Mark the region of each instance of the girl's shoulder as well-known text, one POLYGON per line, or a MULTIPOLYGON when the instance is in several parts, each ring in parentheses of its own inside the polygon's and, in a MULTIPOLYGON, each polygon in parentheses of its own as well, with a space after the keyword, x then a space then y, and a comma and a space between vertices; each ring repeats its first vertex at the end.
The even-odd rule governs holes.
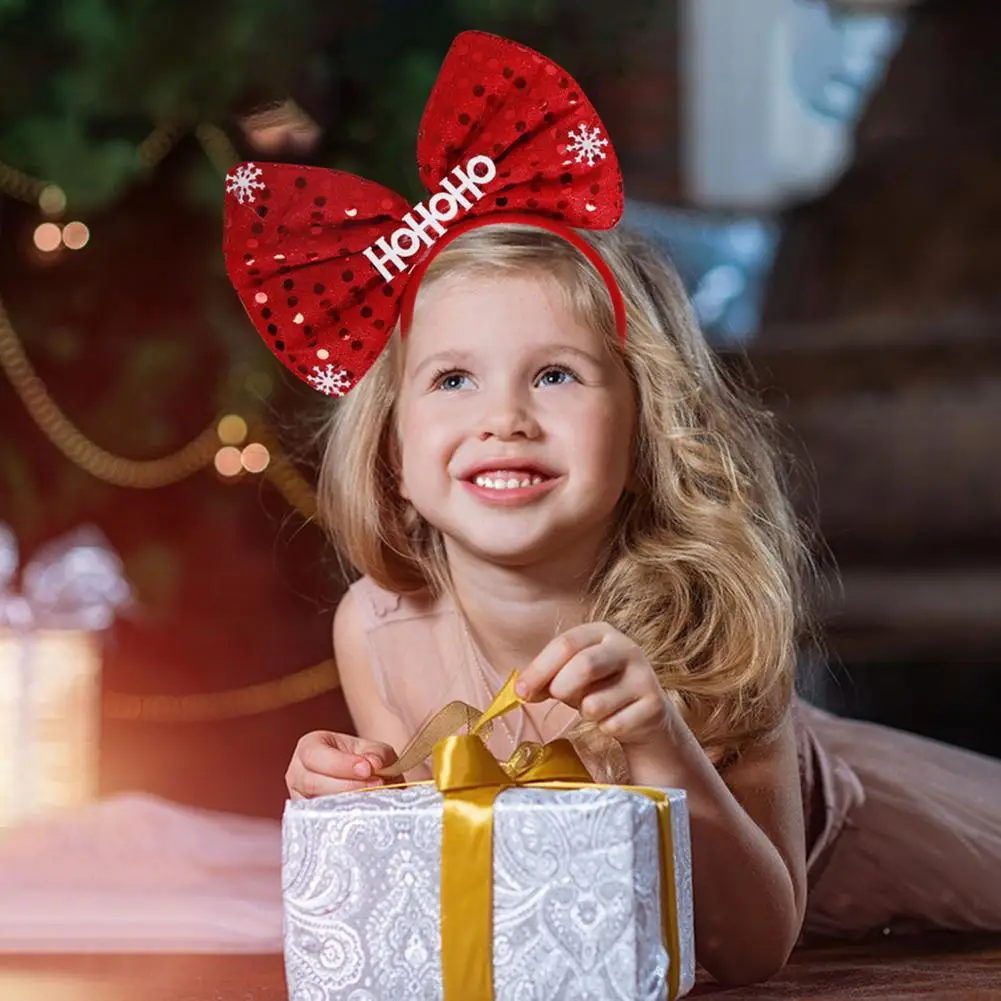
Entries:
POLYGON ((450 613, 452 607, 446 597, 435 598, 426 590, 410 593, 398 593, 379 584, 369 575, 364 575, 349 585, 348 590, 355 600, 358 612, 367 631, 392 622, 432 617, 450 613))

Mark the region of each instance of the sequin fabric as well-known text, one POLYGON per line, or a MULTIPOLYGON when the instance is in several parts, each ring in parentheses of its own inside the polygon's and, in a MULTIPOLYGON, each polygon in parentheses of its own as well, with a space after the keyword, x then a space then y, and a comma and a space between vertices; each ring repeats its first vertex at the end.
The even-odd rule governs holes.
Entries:
POLYGON ((224 254, 228 275, 247 313, 270 350, 296 376, 327 396, 345 396, 375 363, 397 323, 407 276, 453 226, 475 219, 530 215, 576 229, 610 229, 624 211, 620 165, 599 116, 577 83, 566 71, 529 47, 489 34, 472 31, 459 34, 449 49, 425 109, 417 136, 417 172, 429 196, 412 207, 404 197, 373 181, 341 171, 281 163, 242 163, 227 175, 224 221, 224 254))

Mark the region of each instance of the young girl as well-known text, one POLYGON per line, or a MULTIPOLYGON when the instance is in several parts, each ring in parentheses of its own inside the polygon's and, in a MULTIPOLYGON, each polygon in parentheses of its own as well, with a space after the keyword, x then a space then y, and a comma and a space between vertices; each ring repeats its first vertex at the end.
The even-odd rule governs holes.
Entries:
MULTIPOLYGON (((495 724, 487 744, 504 758, 522 741, 570 736, 596 779, 687 789, 692 828, 697 955, 702 966, 727 985, 764 980, 782 967, 803 931, 855 935, 886 926, 1001 929, 1001 763, 813 709, 793 697, 796 641, 806 620, 803 598, 809 564, 769 440, 769 417, 727 385, 695 323, 676 274, 645 242, 620 230, 574 232, 546 223, 500 217, 443 241, 410 275, 401 321, 361 379, 342 369, 350 389, 333 412, 320 483, 320 516, 357 575, 334 616, 334 652, 357 736, 319 732, 301 738, 285 778, 292 798, 331 794, 381 783, 377 775, 429 716, 454 698, 484 708, 513 669, 530 704, 495 724)), ((291 243, 276 272, 235 280, 251 314, 293 372, 308 349, 324 360, 337 341, 306 332, 293 351, 287 344, 311 320, 298 295, 311 281, 288 274, 291 243), (283 326, 271 305, 295 280, 291 318, 283 326)), ((350 304, 371 320, 376 284, 354 293, 350 304)), ((394 235, 369 260, 385 261, 410 245, 394 235)), ((242 252, 247 229, 233 229, 227 256, 242 252)), ((441 85, 465 86, 452 66, 441 85)), ((306 197, 317 184, 299 168, 306 197)), ((599 186, 586 176, 585 205, 599 186)), ((330 248, 340 269, 347 254, 330 248)))

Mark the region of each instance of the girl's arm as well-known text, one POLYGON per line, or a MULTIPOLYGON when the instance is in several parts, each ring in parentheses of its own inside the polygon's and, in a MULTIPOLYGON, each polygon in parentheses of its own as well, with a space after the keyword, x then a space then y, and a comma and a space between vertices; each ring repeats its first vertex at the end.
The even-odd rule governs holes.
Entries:
POLYGON ((673 713, 661 737, 646 744, 624 746, 633 783, 686 789, 691 821, 696 958, 719 982, 731 986, 767 980, 784 966, 799 936, 806 906, 805 835, 797 750, 791 715, 787 714, 775 740, 746 751, 722 778, 679 715, 673 713))
MULTIPOLYGON (((335 614, 333 629, 334 656, 348 709, 358 736, 387 744, 399 751, 406 745, 412 735, 399 718, 383 701, 376 684, 366 635, 353 592, 348 591, 342 599, 335 614)), ((404 776, 406 781, 420 781, 430 778, 430 769, 422 767, 404 776)))

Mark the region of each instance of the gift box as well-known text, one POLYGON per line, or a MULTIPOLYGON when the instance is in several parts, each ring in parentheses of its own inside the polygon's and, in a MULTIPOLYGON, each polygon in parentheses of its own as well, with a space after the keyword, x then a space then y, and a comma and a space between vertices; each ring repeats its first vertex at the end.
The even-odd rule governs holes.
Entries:
POLYGON ((694 984, 695 964, 689 821, 684 790, 595 785, 567 740, 553 743, 503 765, 494 761, 478 736, 449 737, 435 746, 434 782, 287 802, 283 818, 284 951, 289 1001, 494 1001, 614 1001, 661 1001, 685 995, 694 984))
POLYGON ((0 523, 0 829, 53 810, 76 806, 96 795, 100 706, 101 635, 111 626, 117 614, 132 603, 132 594, 119 559, 95 527, 83 527, 43 547, 19 570, 19 548, 12 530, 0 523))

